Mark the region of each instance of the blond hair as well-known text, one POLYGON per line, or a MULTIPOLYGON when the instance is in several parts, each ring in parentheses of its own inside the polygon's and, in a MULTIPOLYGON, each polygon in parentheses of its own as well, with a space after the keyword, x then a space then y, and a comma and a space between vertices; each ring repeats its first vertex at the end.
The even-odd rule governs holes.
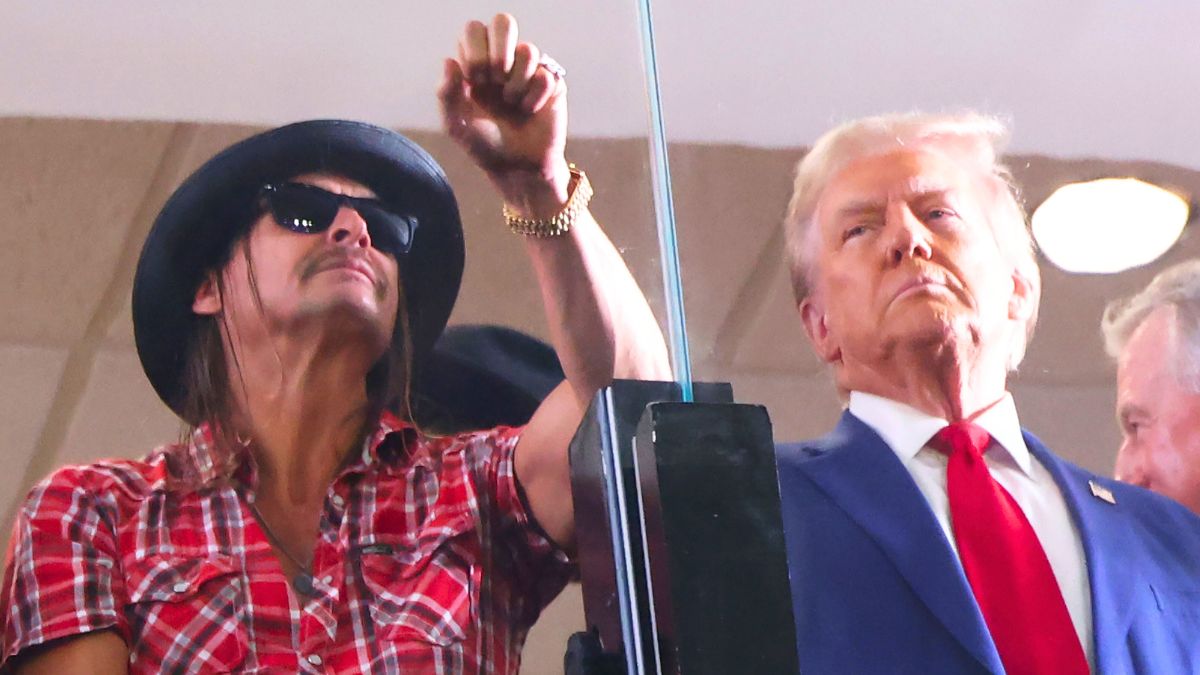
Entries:
POLYGON ((1015 370, 1023 358, 1026 346, 1036 324, 1040 294, 1040 277, 1031 236, 1018 190, 1007 167, 999 161, 999 153, 1008 138, 1007 126, 997 117, 968 113, 935 115, 919 113, 890 114, 859 119, 842 124, 823 135, 797 165, 792 194, 784 224, 792 286, 797 301, 809 297, 814 259, 813 222, 818 202, 827 185, 841 170, 854 161, 904 148, 931 147, 951 156, 981 178, 986 192, 984 201, 990 227, 1000 249, 1012 262, 1017 273, 1028 283, 1031 290, 1032 307, 1024 331, 1015 332, 1008 359, 1009 370, 1015 370))

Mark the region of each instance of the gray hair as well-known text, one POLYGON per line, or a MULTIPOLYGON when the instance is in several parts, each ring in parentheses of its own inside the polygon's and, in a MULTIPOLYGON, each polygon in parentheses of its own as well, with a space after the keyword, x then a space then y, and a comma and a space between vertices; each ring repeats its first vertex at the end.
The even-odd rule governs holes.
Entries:
POLYGON ((1117 360, 1133 334, 1149 315, 1161 308, 1173 308, 1175 312, 1176 339, 1173 346, 1174 371, 1180 384, 1189 391, 1200 394, 1200 258, 1175 265, 1158 274, 1145 289, 1130 297, 1110 302, 1105 309, 1101 324, 1106 350, 1111 357, 1117 360))
POLYGON ((930 146, 952 155, 984 178, 990 227, 1002 252, 1011 259, 1017 272, 1030 286, 1032 306, 1025 330, 1015 332, 1008 359, 1008 369, 1015 370, 1022 360, 1037 320, 1041 286, 1033 242, 1017 188, 1008 169, 998 161, 998 155, 1008 136, 1007 126, 997 117, 969 113, 936 115, 917 113, 891 114, 859 119, 841 125, 823 135, 797 165, 793 191, 784 224, 793 291, 798 302, 811 293, 811 275, 814 262, 813 220, 820 197, 830 181, 846 166, 854 161, 904 148, 930 146))

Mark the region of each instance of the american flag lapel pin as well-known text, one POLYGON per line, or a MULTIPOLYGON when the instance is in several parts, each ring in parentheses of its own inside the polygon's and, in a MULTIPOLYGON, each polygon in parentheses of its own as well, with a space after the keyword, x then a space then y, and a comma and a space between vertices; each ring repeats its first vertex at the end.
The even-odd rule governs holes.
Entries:
POLYGON ((1093 496, 1115 506, 1116 502, 1115 496, 1109 489, 1101 485, 1094 480, 1089 480, 1089 486, 1093 496))

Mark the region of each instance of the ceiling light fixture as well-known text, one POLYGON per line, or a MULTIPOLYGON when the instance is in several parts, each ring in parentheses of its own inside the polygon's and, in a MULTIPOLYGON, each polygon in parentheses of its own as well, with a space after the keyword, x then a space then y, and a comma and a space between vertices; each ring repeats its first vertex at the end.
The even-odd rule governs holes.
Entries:
POLYGON ((1177 193, 1134 178, 1106 178, 1069 184, 1059 188, 1036 209, 1031 218, 1032 232, 1043 254, 1057 266, 1068 272, 1087 273, 1114 273, 1151 262, 1166 252, 1176 242, 1189 218, 1189 202, 1177 193))

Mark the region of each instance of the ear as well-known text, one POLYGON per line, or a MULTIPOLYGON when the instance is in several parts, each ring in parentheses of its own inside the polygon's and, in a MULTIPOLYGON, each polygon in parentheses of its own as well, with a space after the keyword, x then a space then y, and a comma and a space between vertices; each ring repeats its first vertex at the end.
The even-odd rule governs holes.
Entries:
POLYGON ((199 286, 196 291, 192 307, 193 313, 210 316, 219 313, 222 308, 222 300, 216 277, 217 272, 209 272, 199 286))
POLYGON ((1009 319, 1016 321, 1027 321, 1035 305, 1035 284, 1017 269, 1012 273, 1013 291, 1009 303, 1009 319))
POLYGON ((798 302, 797 308, 811 343, 818 357, 826 363, 833 363, 841 360, 841 351, 828 327, 826 315, 820 305, 809 296, 798 302))

